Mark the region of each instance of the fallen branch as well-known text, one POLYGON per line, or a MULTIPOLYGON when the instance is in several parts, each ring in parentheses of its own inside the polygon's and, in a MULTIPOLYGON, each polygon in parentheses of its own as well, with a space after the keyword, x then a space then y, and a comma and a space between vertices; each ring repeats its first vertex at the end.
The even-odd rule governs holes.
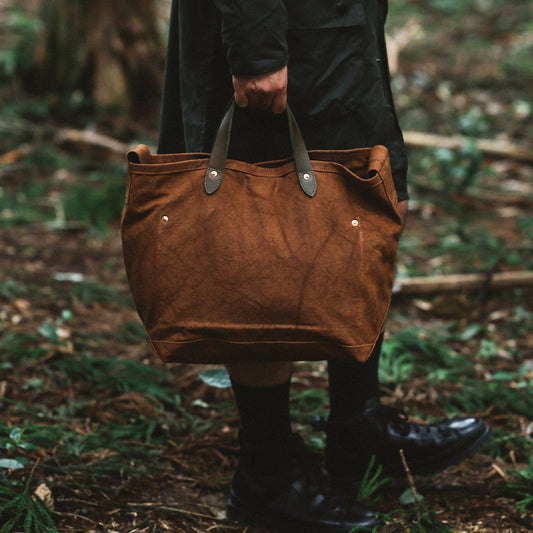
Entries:
MULTIPOLYGON (((474 139, 477 147, 486 155, 501 158, 509 158, 529 163, 533 163, 533 150, 524 146, 504 140, 478 139, 474 139)), ((457 149, 472 141, 468 138, 460 135, 448 136, 412 131, 406 131, 403 133, 405 142, 408 146, 417 147, 444 148, 457 149)))
POLYGON ((511 271, 507 272, 496 273, 492 275, 480 274, 459 274, 425 277, 415 277, 395 280, 394 293, 403 295, 427 293, 433 293, 461 291, 487 288, 494 289, 499 289, 513 287, 533 286, 533 271, 511 271))
MULTIPOLYGON (((451 192, 450 197, 458 204, 474 209, 484 210, 499 207, 513 207, 529 208, 533 203, 533 185, 524 183, 523 188, 521 193, 511 192, 501 190, 498 192, 475 188, 464 190, 460 192, 451 192)), ((434 196, 442 197, 443 193, 442 187, 432 184, 425 180, 419 179, 414 187, 420 193, 419 197, 434 196)), ((411 209, 412 211, 417 209, 416 203, 411 209)))
MULTIPOLYGON (((453 193, 453 199, 459 204, 469 206, 473 208, 482 210, 487 208, 494 209, 495 206, 500 208, 504 203, 507 207, 514 206, 514 207, 529 208, 533 203, 533 199, 529 190, 522 195, 513 193, 501 192, 500 193, 477 189, 470 191, 463 191, 461 194, 457 193, 453 193)), ((442 194, 442 191, 439 191, 435 188, 432 192, 428 187, 428 191, 435 193, 442 194)), ((533 187, 530 187, 532 193, 533 187)))
POLYGON ((55 139, 58 144, 69 143, 81 143, 106 149, 114 153, 125 155, 129 148, 127 144, 106 135, 89 130, 79 130, 75 129, 65 128, 60 130, 55 134, 55 139))

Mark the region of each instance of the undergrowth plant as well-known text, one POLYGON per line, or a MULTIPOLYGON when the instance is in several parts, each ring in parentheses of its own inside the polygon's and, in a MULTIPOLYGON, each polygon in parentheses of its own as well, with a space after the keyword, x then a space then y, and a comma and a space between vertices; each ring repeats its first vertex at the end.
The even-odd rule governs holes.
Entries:
POLYGON ((38 358, 42 356, 46 353, 46 348, 41 345, 37 333, 10 331, 4 331, 0 337, 0 363, 4 365, 4 369, 13 368, 15 361, 25 361, 38 358))
POLYGON ((442 398, 442 405, 450 411, 467 412, 477 412, 492 408, 502 413, 512 412, 526 416, 530 416, 533 411, 533 398, 530 391, 533 386, 533 380, 526 378, 521 379, 514 375, 500 376, 504 378, 499 380, 498 376, 487 382, 481 382, 470 379, 465 379, 461 390, 442 398))
POLYGON ((444 329, 439 332, 410 327, 402 330, 384 343, 380 360, 380 382, 384 384, 392 384, 404 382, 410 379, 422 370, 427 377, 431 381, 464 379, 467 375, 472 375, 473 371, 471 362, 460 354, 449 347, 454 335, 444 329))
POLYGON ((513 480, 505 482, 505 487, 504 492, 515 499, 517 508, 524 511, 529 510, 533 510, 533 457, 530 457, 528 465, 519 470, 507 469, 508 473, 513 476, 513 480))
POLYGON ((394 531, 401 531, 407 533, 454 533, 450 527, 440 521, 435 510, 428 507, 424 498, 416 489, 412 477, 407 473, 409 480, 410 488, 406 489, 399 497, 399 503, 403 506, 385 515, 387 522, 392 522, 399 527, 394 531))
POLYGON ((375 464, 376 456, 372 455, 359 486, 357 497, 357 501, 371 504, 378 500, 379 496, 376 494, 379 490, 381 488, 390 483, 393 479, 386 477, 382 477, 382 464, 375 464))
POLYGON ((405 526, 404 531, 411 533, 454 533, 450 527, 440 522, 434 509, 430 509, 425 506, 408 508, 399 514, 399 518, 405 526))
POLYGON ((123 165, 109 166, 85 177, 81 183, 69 188, 64 195, 64 206, 67 219, 84 222, 93 230, 105 233, 110 222, 119 220, 124 204, 125 189, 124 170, 123 165))
POLYGON ((33 473, 29 475, 22 491, 18 492, 9 487, 4 484, 0 484, 0 525, 0 533, 8 533, 22 529, 25 533, 58 533, 50 512, 38 495, 33 492, 31 488, 33 477, 33 473))
POLYGON ((457 117, 457 130, 466 136, 466 142, 456 149, 442 147, 426 151, 424 156, 420 160, 420 165, 432 186, 447 197, 454 194, 462 194, 468 189, 476 185, 479 177, 483 160, 482 153, 478 146, 476 139, 487 132, 487 119, 479 107, 473 107, 457 117))

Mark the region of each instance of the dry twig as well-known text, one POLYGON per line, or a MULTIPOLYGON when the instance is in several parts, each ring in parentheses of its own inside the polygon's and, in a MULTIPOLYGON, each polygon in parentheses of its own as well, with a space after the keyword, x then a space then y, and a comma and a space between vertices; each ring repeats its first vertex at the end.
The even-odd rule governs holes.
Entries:
POLYGON ((499 289, 513 287, 518 287, 533 286, 533 271, 509 271, 492 274, 457 274, 399 279, 395 282, 394 292, 403 295, 429 293, 435 293, 472 290, 479 289, 499 289))

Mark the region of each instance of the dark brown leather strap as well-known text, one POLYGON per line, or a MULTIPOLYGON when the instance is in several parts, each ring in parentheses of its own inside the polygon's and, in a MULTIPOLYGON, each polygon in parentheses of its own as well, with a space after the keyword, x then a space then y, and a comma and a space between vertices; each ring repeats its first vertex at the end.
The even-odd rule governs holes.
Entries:
MULTIPOLYGON (((228 110, 225 114, 222 120, 216 135, 207 170, 204 182, 205 190, 209 194, 213 194, 221 185, 227 158, 231 133, 232 122, 235 106, 233 101, 228 110)), ((316 177, 313 170, 307 149, 292 111, 287 106, 287 114, 289 130, 293 154, 298 178, 301 188, 308 196, 313 197, 317 189, 316 177)))

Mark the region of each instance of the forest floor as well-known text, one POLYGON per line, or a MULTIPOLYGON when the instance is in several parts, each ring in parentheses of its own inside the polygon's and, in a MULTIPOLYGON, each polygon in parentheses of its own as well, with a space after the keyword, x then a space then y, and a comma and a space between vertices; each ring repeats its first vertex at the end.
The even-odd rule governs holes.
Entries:
MULTIPOLYGON (((225 502, 237 456, 237 419, 229 389, 212 388, 197 376, 203 367, 177 365, 164 369, 141 336, 136 315, 131 305, 123 271, 118 228, 109 237, 91 237, 79 231, 51 231, 44 225, 5 228, 1 235, 1 280, 1 305, 3 337, 0 342, 4 370, 0 384, 3 434, 2 444, 9 456, 27 460, 22 481, 34 467, 32 490, 40 486, 57 512, 56 523, 59 531, 102 532, 191 532, 260 531, 235 525, 225 518, 225 502), (151 375, 143 367, 161 369, 161 374, 151 375), (14 428, 21 428, 21 435, 13 435, 14 428), (9 451, 8 441, 17 445, 9 451)), ((458 354, 469 378, 425 377, 423 366, 424 353, 419 354, 416 371, 400 384, 383 387, 383 400, 426 418, 445 416, 447 412, 461 413, 461 395, 479 390, 482 398, 468 413, 482 416, 494 428, 497 440, 470 459, 431 478, 417 478, 415 483, 433 517, 457 532, 519 533, 533 530, 530 511, 516 509, 517 496, 505 486, 514 479, 507 471, 525 469, 531 449, 532 418, 522 411, 531 407, 530 389, 533 370, 531 358, 512 357, 506 344, 531 355, 533 340, 530 324, 524 337, 516 338, 517 323, 512 309, 522 305, 531 312, 531 290, 483 294, 435 296, 422 300, 395 298, 388 330, 391 340, 407 327, 415 329, 428 350, 428 334, 440 336, 442 328, 482 324, 484 330, 498 325, 497 353, 485 358, 478 356, 485 335, 481 332, 466 340, 449 341, 451 353, 458 354), (518 388, 518 395, 508 397, 495 389, 486 390, 499 372, 508 377, 497 386, 518 388)), ((294 380, 296 427, 320 448, 320 439, 309 427, 313 415, 326 409, 324 368, 318 363, 297 365, 294 380)), ((401 515, 400 494, 409 486, 407 481, 383 487, 374 508, 387 514, 396 509, 383 531, 409 531, 410 517, 401 515)), ((415 212, 406 231, 406 237, 417 231, 417 217, 415 212)), ((437 531, 432 525, 421 531, 437 531)), ((439 370, 432 361, 433 374, 439 370)))
MULTIPOLYGON (((84 143, 59 141, 56 132, 67 124, 64 117, 53 119, 32 102, 16 102, 2 112, 0 155, 0 531, 10 514, 3 505, 17 494, 37 494, 51 512, 57 531, 112 533, 267 532, 233 523, 225 517, 225 504, 237 458, 238 419, 230 389, 210 386, 202 376, 205 366, 163 365, 150 349, 130 297, 122 261, 119 220, 125 185, 123 157, 84 143)), ((484 154, 473 140, 457 150, 411 149, 411 209, 398 256, 398 279, 464 273, 482 273, 488 281, 481 288, 394 295, 380 372, 383 400, 424 421, 465 414, 482 416, 493 428, 493 439, 471 458, 434 476, 415 478, 416 489, 424 498, 423 507, 401 504, 408 480, 386 484, 377 491, 372 507, 385 515, 387 523, 381 532, 436 531, 512 533, 533 532, 533 287, 491 288, 490 279, 497 272, 533 271, 532 246, 533 166, 530 162, 484 154)), ((507 140, 525 146, 533 136, 531 87, 531 28, 525 25, 526 2, 518 2, 501 15, 495 2, 476 2, 472 11, 442 0, 422 14, 414 1, 398 2, 392 13, 392 35, 402 42, 402 29, 410 28, 409 45, 402 45, 400 66, 393 79, 399 114, 405 129, 507 140), (434 26, 439 15, 446 21, 441 29, 434 26)), ((299 363, 294 370, 292 408, 295 427, 317 451, 323 448, 324 436, 311 428, 313 416, 327 414, 327 386, 324 363, 299 363)), ((132 145, 134 139, 153 145, 156 132, 122 125, 102 131, 132 145)), ((28 500, 20 504, 23 516, 29 512, 28 500)), ((20 523, 7 531, 23 531, 20 523)))

